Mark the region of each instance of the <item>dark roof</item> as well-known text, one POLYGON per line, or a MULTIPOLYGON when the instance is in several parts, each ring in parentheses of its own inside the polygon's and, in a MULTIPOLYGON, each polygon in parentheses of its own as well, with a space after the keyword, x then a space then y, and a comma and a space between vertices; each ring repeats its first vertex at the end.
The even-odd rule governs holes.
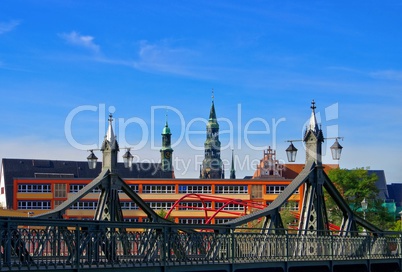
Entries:
POLYGON ((370 175, 375 174, 377 175, 378 179, 375 184, 379 191, 378 196, 380 199, 385 200, 389 199, 389 195, 387 187, 385 175, 384 170, 368 170, 368 174, 370 175))
MULTIPOLYGON (((13 204, 13 182, 14 178, 60 178, 93 179, 98 176, 101 171, 102 163, 98 161, 96 169, 89 169, 88 163, 84 161, 70 161, 48 160, 24 159, 10 159, 6 158, 2 160, 1 175, 4 177, 7 208, 12 208, 13 204)), ((172 178, 172 173, 162 172, 160 163, 133 163, 132 169, 126 169, 123 163, 117 163, 117 173, 123 178, 172 178)))
POLYGON ((397 207, 402 207, 402 183, 391 183, 393 184, 388 184, 387 186, 389 194, 389 199, 393 199, 394 200, 397 207))
POLYGON ((217 119, 216 117, 216 113, 214 105, 214 104, 213 100, 212 103, 210 111, 209 119, 211 120, 215 120, 217 119))

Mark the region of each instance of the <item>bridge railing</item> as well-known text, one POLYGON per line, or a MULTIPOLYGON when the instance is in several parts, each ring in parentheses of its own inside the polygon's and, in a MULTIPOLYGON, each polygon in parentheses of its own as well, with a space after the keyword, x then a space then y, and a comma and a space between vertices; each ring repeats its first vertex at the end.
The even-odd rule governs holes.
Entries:
POLYGON ((81 221, 0 218, 0 270, 32 270, 47 269, 51 270, 64 269, 116 267, 173 266, 195 264, 243 263, 318 260, 347 260, 397 258, 402 258, 402 240, 401 233, 390 233, 381 237, 366 235, 345 237, 334 235, 303 235, 291 234, 279 235, 262 233, 257 229, 231 229, 222 226, 178 225, 143 223, 121 223, 81 221))

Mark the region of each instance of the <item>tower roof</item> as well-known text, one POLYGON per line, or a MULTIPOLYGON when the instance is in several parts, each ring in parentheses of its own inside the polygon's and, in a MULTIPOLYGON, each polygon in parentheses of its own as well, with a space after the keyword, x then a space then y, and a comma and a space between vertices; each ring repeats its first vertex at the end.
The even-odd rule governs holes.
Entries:
POLYGON ((101 150, 104 150, 107 142, 109 144, 111 149, 114 150, 119 150, 119 147, 117 142, 116 137, 113 130, 113 126, 112 122, 113 122, 112 114, 110 112, 108 121, 109 123, 106 135, 105 134, 105 139, 102 145, 101 150))
POLYGON ((216 114, 214 105, 214 101, 212 99, 212 103, 210 111, 209 120, 216 120, 216 114))
POLYGON ((309 123, 307 130, 311 130, 315 132, 316 134, 319 130, 319 129, 316 117, 315 110, 316 106, 315 105, 315 101, 313 100, 311 104, 312 104, 311 107, 312 111, 309 123))
POLYGON ((108 118, 109 123, 106 136, 106 140, 108 140, 111 144, 113 140, 114 141, 115 141, 115 137, 112 124, 113 120, 111 112, 109 115, 109 120, 108 118))
POLYGON ((171 134, 170 128, 169 128, 167 120, 166 121, 165 125, 162 131, 163 136, 164 135, 171 134))

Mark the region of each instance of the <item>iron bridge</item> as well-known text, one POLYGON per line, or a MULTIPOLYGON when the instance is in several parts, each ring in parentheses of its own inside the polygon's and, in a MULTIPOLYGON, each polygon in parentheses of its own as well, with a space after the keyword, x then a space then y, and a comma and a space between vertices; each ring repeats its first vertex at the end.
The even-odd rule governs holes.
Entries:
POLYGON ((401 269, 402 251, 402 236, 396 233, 387 233, 380 237, 370 235, 362 236, 318 235, 313 233, 301 236, 291 230, 285 231, 282 235, 266 233, 260 229, 240 228, 232 228, 216 225, 177 225, 157 223, 144 223, 61 220, 46 220, 31 218, 0 218, 1 256, 0 271, 53 271, 57 270, 70 271, 108 270, 132 271, 247 271, 264 267, 265 271, 290 271, 309 267, 309 272, 314 267, 323 271, 341 271, 353 266, 353 271, 359 271, 359 266, 365 271, 397 271, 401 269))

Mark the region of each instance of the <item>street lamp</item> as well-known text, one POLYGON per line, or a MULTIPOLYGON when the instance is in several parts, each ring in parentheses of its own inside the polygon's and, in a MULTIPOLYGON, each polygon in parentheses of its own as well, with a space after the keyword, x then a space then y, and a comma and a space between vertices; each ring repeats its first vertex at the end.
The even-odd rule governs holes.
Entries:
POLYGON ((368 207, 368 204, 365 198, 364 198, 362 202, 361 201, 361 206, 363 213, 363 217, 365 221, 366 219, 366 211, 368 207))
POLYGON ((339 144, 338 139, 337 137, 335 140, 335 143, 330 147, 331 151, 332 157, 334 160, 339 160, 341 155, 342 149, 343 147, 339 144))
POLYGON ((132 167, 133 157, 131 153, 130 152, 130 148, 127 148, 127 152, 123 155, 123 159, 125 168, 130 168, 132 167))
MULTIPOLYGON (((343 137, 331 137, 329 138, 323 138, 326 139, 335 139, 335 140, 334 144, 330 147, 333 160, 340 160, 341 154, 343 147, 339 144, 338 139, 343 139, 343 137)), ((295 162, 298 149, 293 145, 293 141, 303 141, 301 140, 289 140, 286 142, 290 142, 290 144, 288 148, 286 150, 287 158, 289 162, 295 162)))
MULTIPOLYGON (((123 160, 125 168, 132 168, 133 156, 130 152, 130 148, 124 148, 122 149, 127 149, 127 151, 123 156, 123 160)), ((89 150, 90 154, 87 158, 89 169, 91 169, 91 170, 96 168, 98 157, 94 154, 93 150, 89 150)))
POLYGON ((291 140, 289 146, 286 150, 287 157, 289 162, 295 162, 296 159, 297 149, 293 144, 291 140))
POLYGON ((90 151, 90 155, 87 157, 89 169, 95 169, 96 167, 98 158, 96 156, 93 152, 93 150, 88 150, 90 151))
MULTIPOLYGON (((361 203, 361 208, 363 212, 363 217, 365 221, 366 219, 366 211, 368 207, 368 204, 365 198, 364 198, 362 202, 361 203)), ((363 226, 363 233, 365 236, 366 230, 363 226)))

